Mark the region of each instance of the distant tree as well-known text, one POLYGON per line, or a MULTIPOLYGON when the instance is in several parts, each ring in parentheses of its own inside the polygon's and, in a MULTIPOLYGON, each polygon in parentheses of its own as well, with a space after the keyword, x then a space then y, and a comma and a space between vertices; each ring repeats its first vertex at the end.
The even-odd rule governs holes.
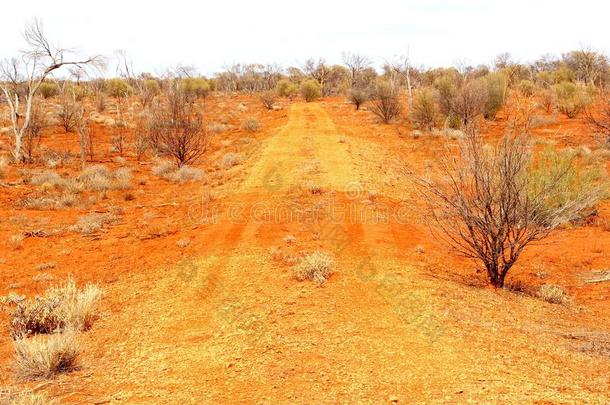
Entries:
POLYGON ((357 89, 352 89, 349 94, 349 99, 352 104, 356 107, 356 110, 359 110, 362 104, 364 104, 368 99, 368 95, 366 91, 365 90, 357 89))
POLYGON ((342 55, 343 63, 349 68, 351 77, 351 88, 358 87, 358 83, 359 77, 363 71, 367 68, 372 64, 371 60, 367 57, 363 55, 355 53, 349 52, 344 52, 342 55))
POLYGON ((601 84, 600 82, 608 72, 609 64, 607 56, 590 49, 579 49, 581 50, 572 51, 563 55, 563 59, 568 68, 570 68, 576 75, 576 79, 583 82, 588 85, 596 86, 601 84))

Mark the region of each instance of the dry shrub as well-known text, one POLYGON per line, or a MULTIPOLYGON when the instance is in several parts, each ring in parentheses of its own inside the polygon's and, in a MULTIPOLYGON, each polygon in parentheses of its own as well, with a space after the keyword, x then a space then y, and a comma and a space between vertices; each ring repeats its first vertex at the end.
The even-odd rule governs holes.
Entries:
POLYGON ((530 118, 529 123, 529 128, 532 129, 543 127, 547 127, 559 124, 558 117, 554 115, 548 116, 535 115, 530 118))
POLYGON ((84 169, 76 180, 83 189, 93 191, 106 191, 116 189, 123 190, 131 187, 131 181, 132 177, 130 169, 126 168, 120 168, 114 173, 106 167, 102 165, 94 165, 84 169))
POLYGON ((229 152, 224 155, 223 156, 220 161, 220 165, 221 167, 226 169, 230 168, 239 164, 243 161, 243 155, 240 153, 229 152))
POLYGON ((256 132, 261 129, 261 125, 257 118, 253 117, 248 117, 242 122, 241 127, 244 130, 250 132, 256 132))
POLYGON ((465 138, 458 145, 458 157, 448 151, 439 157, 438 172, 439 178, 419 177, 409 172, 424 197, 436 237, 447 243, 455 252, 479 262, 485 267, 490 282, 496 287, 503 287, 506 275, 529 244, 546 238, 553 230, 566 223, 580 218, 596 206, 606 187, 575 167, 572 160, 551 154, 533 157, 531 143, 525 135, 507 135, 494 145, 484 145, 481 137, 473 128, 469 128, 465 138))
POLYGON ((349 100, 356 108, 356 110, 359 110, 362 104, 364 104, 368 99, 368 94, 365 90, 361 89, 352 89, 349 94, 349 100))
POLYGON ((208 125, 208 131, 212 133, 221 133, 225 132, 230 129, 230 126, 226 124, 213 122, 209 124, 208 125))
POLYGON ((154 140, 151 144, 154 150, 162 147, 175 161, 178 166, 188 165, 194 163, 206 152, 208 144, 208 138, 202 114, 189 99, 189 96, 177 80, 168 84, 165 93, 166 103, 156 103, 151 108, 151 116, 148 123, 149 132, 154 140))
POLYGON ((69 329, 80 331, 89 329, 98 317, 98 304, 102 294, 100 288, 95 285, 87 284, 84 288, 78 289, 73 279, 68 279, 65 284, 49 288, 43 296, 37 296, 33 299, 21 301, 11 315, 10 328, 12 337, 18 337, 44 333, 52 333, 69 329))
POLYGON ((432 90, 428 89, 423 89, 417 93, 413 100, 413 104, 410 116, 413 123, 417 125, 420 128, 427 131, 431 131, 435 123, 438 116, 438 109, 436 103, 435 96, 432 90))
POLYGON ((17 234, 15 234, 10 236, 8 240, 9 247, 14 250, 19 250, 23 248, 23 241, 26 237, 21 233, 17 234))
POLYGON ((23 337, 17 338, 14 342, 15 350, 14 367, 19 377, 32 380, 51 378, 58 374, 72 371, 76 369, 78 365, 78 358, 81 350, 76 338, 76 332, 68 330, 61 333, 57 333, 46 336, 23 337))
POLYGON ((79 217, 76 223, 69 228, 70 231, 76 232, 87 235, 93 234, 102 231, 105 225, 113 223, 118 220, 118 216, 116 214, 109 212, 105 213, 91 213, 84 216, 79 217))
POLYGON ((334 262, 333 258, 327 252, 316 251, 304 257, 300 264, 293 269, 294 276, 298 281, 311 280, 317 282, 318 284, 322 284, 326 282, 333 272, 334 262))
POLYGON ((76 206, 79 201, 79 199, 77 195, 71 192, 67 192, 56 195, 30 196, 21 201, 20 204, 23 208, 37 210, 53 210, 64 209, 76 206))
POLYGON ((57 405, 60 403, 56 400, 51 400, 43 394, 32 391, 21 391, 15 392, 8 390, 4 389, 0 389, 0 404, 21 405, 57 405))
POLYGON ((205 174, 203 170, 185 165, 178 168, 177 169, 175 164, 168 161, 160 160, 152 169, 152 174, 155 176, 160 177, 168 181, 179 183, 191 182, 205 180, 205 174))
POLYGON ((262 93, 259 98, 264 107, 268 109, 268 110, 272 110, 276 101, 277 97, 276 93, 272 91, 268 91, 262 93))
POLYGON ((565 290, 561 287, 554 285, 546 284, 541 286, 538 292, 538 296, 545 301, 550 303, 557 304, 564 304, 569 303, 570 299, 565 290))
POLYGON ((388 124, 398 117, 401 111, 401 107, 399 97, 399 93, 398 89, 389 83, 382 82, 377 85, 374 99, 371 101, 370 109, 383 123, 388 124))

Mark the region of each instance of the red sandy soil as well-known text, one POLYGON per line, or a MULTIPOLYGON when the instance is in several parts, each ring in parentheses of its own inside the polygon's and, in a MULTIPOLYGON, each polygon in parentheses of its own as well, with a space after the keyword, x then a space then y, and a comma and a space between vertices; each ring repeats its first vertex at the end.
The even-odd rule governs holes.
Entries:
MULTIPOLYGON (((586 283, 594 270, 610 269, 610 204, 603 202, 598 218, 584 226, 564 227, 543 244, 529 248, 509 277, 532 291, 544 283, 564 287, 573 300, 569 305, 552 305, 528 294, 486 288, 483 276, 472 263, 453 256, 431 237, 418 212, 418 197, 403 173, 405 162, 423 172, 443 147, 443 137, 426 134, 414 139, 404 125, 380 125, 368 111, 356 111, 341 98, 314 103, 287 103, 281 111, 263 111, 255 97, 217 97, 206 102, 208 118, 218 121, 229 110, 235 126, 246 116, 258 116, 264 130, 251 135, 237 129, 216 135, 209 156, 200 166, 207 171, 209 181, 176 185, 150 175, 151 161, 137 163, 130 155, 126 164, 134 170, 133 201, 124 201, 125 191, 114 191, 88 208, 30 212, 15 205, 36 187, 21 185, 0 188, 0 242, 23 230, 63 229, 91 210, 104 211, 115 205, 125 209, 119 223, 89 237, 68 231, 46 238, 28 237, 17 251, 2 242, 0 253, 0 296, 13 292, 31 296, 71 275, 80 283, 95 282, 104 289, 102 318, 80 337, 84 348, 81 369, 42 383, 16 380, 10 364, 13 348, 7 332, 0 335, 0 385, 19 390, 33 388, 63 402, 90 403, 528 403, 610 403, 610 358, 586 349, 592 343, 610 345, 610 283, 586 283), (319 249, 335 256, 335 273, 324 286, 294 280, 290 267, 303 256, 319 249), (242 152, 246 158, 242 164, 228 170, 215 169, 215 162, 227 151, 242 152), (44 271, 52 280, 34 281, 41 263, 55 263, 55 267, 44 271), (321 195, 309 192, 313 185, 321 187, 321 195), (176 243, 185 238, 191 241, 185 248, 176 243), (295 236, 292 244, 283 239, 288 235, 295 236)), ((562 146, 595 145, 582 121, 560 118, 554 126, 535 129, 535 136, 562 146)), ((43 141, 53 149, 77 148, 75 135, 57 135, 43 141)), ((506 123, 502 116, 488 128, 492 136, 501 133, 506 123)), ((100 162, 116 169, 112 154, 103 152, 100 162)), ((12 167, 7 180, 19 180, 18 168, 12 167)), ((57 169, 61 173, 75 173, 73 166, 57 169)), ((107 143, 105 128, 99 127, 100 139, 107 143)))

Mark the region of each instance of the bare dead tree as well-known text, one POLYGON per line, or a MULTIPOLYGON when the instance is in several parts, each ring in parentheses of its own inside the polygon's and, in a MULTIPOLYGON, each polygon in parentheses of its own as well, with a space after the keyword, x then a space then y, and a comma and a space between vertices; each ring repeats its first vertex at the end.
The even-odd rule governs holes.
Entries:
POLYGON ((207 150, 207 135, 202 115, 187 98, 178 82, 174 80, 165 92, 166 100, 166 105, 159 103, 152 110, 152 115, 149 126, 151 133, 158 137, 165 151, 174 158, 179 167, 196 162, 207 150))
POLYGON ((372 64, 371 60, 367 57, 363 55, 355 53, 349 52, 344 52, 342 55, 343 63, 349 68, 351 75, 351 88, 357 87, 358 83, 358 78, 361 73, 372 64))
POLYGON ((27 26, 24 33, 24 38, 29 48, 21 54, 20 58, 14 58, 8 61, 4 61, 0 67, 0 75, 2 79, 0 86, 9 107, 12 127, 12 155, 15 161, 20 163, 23 159, 22 150, 23 138, 31 122, 32 106, 34 98, 40 86, 49 75, 66 65, 81 69, 89 65, 101 66, 103 61, 100 55, 81 60, 66 60, 66 56, 71 52, 67 49, 58 48, 51 44, 44 33, 41 21, 36 20, 31 24, 27 26))
POLYGON ((409 54, 409 50, 407 50, 407 54, 403 55, 396 56, 393 61, 388 62, 387 64, 390 68, 392 72, 405 80, 407 85, 408 102, 409 108, 412 108, 413 98, 412 84, 411 77, 411 72, 412 68, 409 54))
POLYGON ((457 253, 480 263, 485 267, 490 283, 497 288, 503 287, 506 275, 527 246, 546 237, 560 225, 574 219, 587 208, 595 205, 601 195, 600 190, 586 189, 566 196, 563 179, 572 171, 572 162, 568 161, 550 168, 545 167, 543 181, 532 175, 531 144, 525 135, 507 135, 495 146, 487 148, 471 125, 459 146, 457 157, 448 150, 439 160, 437 178, 423 178, 410 173, 428 208, 429 219, 436 237, 445 242, 457 253))

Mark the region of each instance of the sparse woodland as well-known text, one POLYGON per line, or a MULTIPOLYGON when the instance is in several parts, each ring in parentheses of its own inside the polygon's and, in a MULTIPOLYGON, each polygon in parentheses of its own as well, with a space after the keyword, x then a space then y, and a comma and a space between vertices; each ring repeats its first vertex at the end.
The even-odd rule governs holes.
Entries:
MULTIPOLYGON (((222 209, 239 200, 238 225, 270 216, 262 211, 245 220, 244 208, 281 198, 301 204, 296 216, 314 214, 332 197, 381 211, 382 204, 392 204, 403 194, 418 221, 422 219, 428 229, 418 240, 435 249, 439 259, 426 264, 442 283, 451 278, 438 275, 461 265, 468 285, 489 286, 567 307, 572 300, 558 282, 516 283, 533 258, 529 250, 560 232, 592 228, 610 230, 607 199, 610 150, 610 62, 605 54, 585 48, 525 63, 502 53, 491 65, 421 68, 404 55, 379 64, 365 55, 345 52, 340 65, 328 63, 322 58, 309 58, 300 66, 236 64, 206 78, 190 66, 178 66, 161 75, 135 71, 126 52, 106 57, 95 55, 80 57, 55 45, 39 20, 26 27, 24 52, 3 62, 0 69, 0 187, 7 223, 1 231, 4 256, 31 259, 40 252, 38 242, 74 238, 76 246, 96 246, 110 234, 135 246, 156 243, 152 257, 169 248, 158 241, 178 239, 170 245, 180 256, 167 253, 167 261, 195 257, 207 240, 195 241, 197 233, 215 223, 208 216, 211 207, 222 209), (355 189, 343 165, 347 159, 361 159, 359 169, 368 183, 355 189), (288 139, 292 119, 305 129, 288 139), (390 182, 397 195, 380 195, 369 186, 388 191, 390 182), (307 158, 304 163, 286 164, 287 155, 307 158), (327 163, 321 156, 325 148, 333 148, 327 163), (379 142, 387 142, 387 151, 379 152, 379 142), (263 177, 252 185, 247 180, 256 175, 263 177), (286 151, 282 150, 282 137, 286 137, 286 151)), ((81 283, 77 270, 44 279, 57 266, 41 262, 35 276, 44 288, 29 290, 19 284, 1 299, 14 349, 15 377, 25 381, 46 379, 81 368, 83 337, 102 316, 100 308, 107 298, 103 283, 81 283), (60 279, 73 272, 79 282, 60 279)), ((292 270, 280 273, 291 282, 331 289, 335 279, 344 284, 358 277, 366 289, 360 267, 346 271, 338 249, 332 252, 328 229, 303 226, 311 236, 275 235, 281 246, 270 250, 272 265, 292 270)), ((243 234, 233 222, 218 232, 224 242, 260 235, 258 230, 243 234)), ((207 293, 217 278, 211 270, 201 290, 207 293)), ((398 240, 403 222, 386 226, 398 240)), ((123 260, 129 250, 116 250, 108 260, 123 260)), ((398 242, 400 256, 416 255, 398 242)), ((427 256, 426 248, 416 245, 417 258, 427 256)), ((610 352, 610 343, 599 343, 596 350, 610 352)), ((199 270, 185 270, 188 277, 200 275, 199 270)), ((608 287, 603 271, 598 278, 608 287)), ((384 271, 376 267, 372 279, 384 271)))

